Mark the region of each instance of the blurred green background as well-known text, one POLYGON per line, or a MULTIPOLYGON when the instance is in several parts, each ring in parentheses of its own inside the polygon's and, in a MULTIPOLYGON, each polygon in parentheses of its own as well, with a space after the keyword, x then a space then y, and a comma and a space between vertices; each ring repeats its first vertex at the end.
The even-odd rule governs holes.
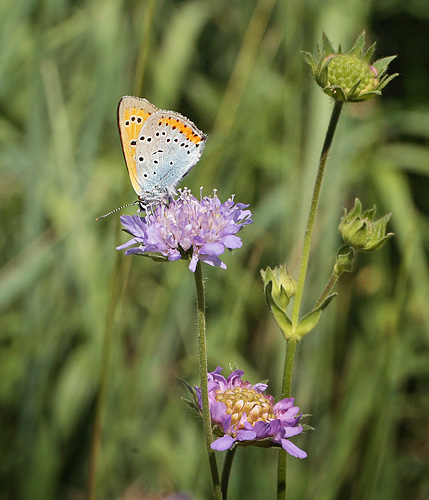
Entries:
MULTIPOLYGON (((155 264, 146 259, 124 257, 114 247, 127 240, 116 215, 96 223, 94 218, 135 198, 123 160, 116 123, 116 106, 121 95, 142 95, 161 108, 182 112, 210 136, 202 159, 183 184, 209 195, 214 187, 223 202, 234 192, 238 201, 250 204, 255 223, 242 230, 243 248, 224 256, 228 270, 206 267, 209 367, 243 368, 252 384, 269 378, 271 393, 279 394, 284 350, 283 340, 265 305, 259 269, 285 262, 296 276, 313 181, 332 103, 312 81, 299 50, 313 51, 324 30, 334 45, 348 49, 364 27, 370 44, 377 40, 377 57, 399 54, 388 71, 401 73, 385 90, 384 96, 364 104, 346 106, 335 138, 324 183, 303 310, 312 306, 329 276, 340 241, 337 228, 344 207, 350 208, 358 195, 367 208, 377 203, 378 214, 393 213, 388 229, 397 234, 379 253, 361 257, 355 273, 344 278, 336 289, 340 296, 329 306, 316 330, 299 345, 293 389, 296 401, 316 430, 293 440, 309 454, 307 460, 289 460, 290 499, 429 499, 429 279, 427 254, 429 242, 429 6, 426 0, 329 0, 193 0, 7 0, 0 3, 0 242, 1 248, 0 291, 0 500, 72 500, 84 498, 105 336, 110 338, 108 376, 97 480, 97 499, 140 499, 145 494, 192 491, 196 498, 210 498, 210 483, 201 426, 180 398, 186 395, 179 378, 198 383, 194 280, 185 263, 155 264)), ((276 451, 248 449, 237 452, 229 498, 263 499, 275 497, 276 451)))

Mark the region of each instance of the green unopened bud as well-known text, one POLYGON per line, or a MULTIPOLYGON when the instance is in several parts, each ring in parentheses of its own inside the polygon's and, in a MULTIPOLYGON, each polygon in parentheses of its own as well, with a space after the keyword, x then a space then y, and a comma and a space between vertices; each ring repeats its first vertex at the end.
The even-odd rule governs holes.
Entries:
POLYGON ((288 273, 284 264, 283 264, 272 269, 268 266, 265 270, 261 270, 262 280, 263 278, 265 292, 267 292, 267 286, 270 282, 272 283, 271 292, 271 297, 279 308, 283 311, 285 311, 291 299, 294 295, 296 290, 296 282, 288 273))
POLYGON ((342 54, 341 45, 336 52, 325 33, 322 39, 322 46, 318 45, 317 56, 303 51, 304 60, 310 65, 313 76, 318 84, 323 88, 324 92, 336 100, 340 101, 359 102, 367 100, 379 95, 384 88, 397 74, 388 76, 386 72, 390 63, 396 56, 386 57, 371 64, 370 60, 375 50, 375 43, 365 51, 365 33, 363 32, 358 38, 350 51, 342 54))
POLYGON ((343 273, 348 272, 352 272, 354 269, 356 252, 353 247, 350 247, 346 245, 341 248, 337 253, 336 262, 334 268, 334 272, 337 277, 340 277, 343 273))
POLYGON ((362 213, 362 206, 360 200, 356 198, 354 208, 349 212, 344 208, 344 214, 339 226, 339 230, 346 245, 354 248, 354 250, 362 252, 372 252, 378 250, 389 239, 395 234, 393 233, 386 233, 386 227, 391 215, 387 214, 379 219, 375 220, 376 207, 367 210, 362 213))
POLYGON ((264 284, 264 290, 266 301, 275 320, 286 339, 294 338, 295 334, 291 321, 286 311, 288 305, 291 299, 295 294, 296 286, 296 282, 288 273, 284 264, 273 269, 268 266, 266 270, 260 270, 264 284))

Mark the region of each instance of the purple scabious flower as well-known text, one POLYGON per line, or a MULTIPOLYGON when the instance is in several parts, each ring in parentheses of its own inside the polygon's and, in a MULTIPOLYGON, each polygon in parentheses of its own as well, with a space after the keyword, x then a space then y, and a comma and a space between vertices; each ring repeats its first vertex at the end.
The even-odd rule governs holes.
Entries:
MULTIPOLYGON (((220 373, 222 369, 219 365, 216 370, 208 374, 209 407, 212 421, 215 426, 215 431, 223 435, 210 444, 213 450, 224 451, 233 447, 235 443, 248 444, 263 446, 280 446, 293 457, 304 458, 308 455, 288 439, 302 432, 304 427, 298 425, 301 416, 299 407, 294 406, 294 398, 285 398, 274 404, 273 396, 263 394, 268 386, 264 382, 253 385, 240 379, 245 372, 236 369, 226 380, 220 373)), ((202 409, 201 389, 196 386, 196 392, 199 405, 202 409)))
POLYGON ((134 237, 130 241, 116 248, 120 250, 126 248, 125 255, 138 254, 142 255, 150 253, 163 256, 171 262, 183 258, 190 258, 189 269, 194 272, 198 261, 226 269, 226 265, 218 257, 227 249, 231 250, 242 247, 241 239, 236 235, 242 227, 253 222, 251 218, 251 212, 247 209, 248 205, 234 202, 233 196, 222 204, 214 191, 212 197, 203 197, 199 200, 193 196, 189 189, 179 190, 179 197, 171 201, 168 205, 162 204, 157 206, 144 217, 136 216, 121 216, 121 221, 126 231, 134 237))

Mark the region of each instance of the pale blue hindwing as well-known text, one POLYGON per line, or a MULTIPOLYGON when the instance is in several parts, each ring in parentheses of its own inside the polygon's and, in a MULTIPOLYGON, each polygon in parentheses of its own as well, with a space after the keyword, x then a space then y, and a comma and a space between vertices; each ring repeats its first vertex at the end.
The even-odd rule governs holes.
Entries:
POLYGON ((178 183, 185 177, 198 161, 204 149, 206 137, 190 120, 176 112, 159 110, 145 121, 137 137, 136 152, 136 161, 137 177, 142 192, 137 194, 145 200, 155 200, 164 198, 173 193, 178 183), (180 131, 180 127, 174 128, 164 122, 166 118, 178 119, 200 137, 201 141, 197 143, 187 138, 185 134, 180 131))

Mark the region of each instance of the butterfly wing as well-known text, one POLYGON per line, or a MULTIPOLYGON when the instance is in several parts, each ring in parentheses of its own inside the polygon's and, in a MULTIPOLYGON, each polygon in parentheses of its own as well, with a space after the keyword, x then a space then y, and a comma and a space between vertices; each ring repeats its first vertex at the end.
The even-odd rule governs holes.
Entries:
POLYGON ((158 111, 158 108, 145 99, 131 96, 123 96, 119 102, 118 107, 118 124, 123 153, 132 185, 138 196, 142 194, 142 187, 139 182, 139 179, 137 174, 135 154, 137 138, 143 125, 149 117, 158 111))
POLYGON ((159 110, 146 119, 137 138, 136 153, 137 182, 142 188, 142 198, 149 200, 160 200, 171 194, 179 182, 185 177, 198 161, 205 147, 206 135, 202 132, 189 119, 176 112, 159 110))

